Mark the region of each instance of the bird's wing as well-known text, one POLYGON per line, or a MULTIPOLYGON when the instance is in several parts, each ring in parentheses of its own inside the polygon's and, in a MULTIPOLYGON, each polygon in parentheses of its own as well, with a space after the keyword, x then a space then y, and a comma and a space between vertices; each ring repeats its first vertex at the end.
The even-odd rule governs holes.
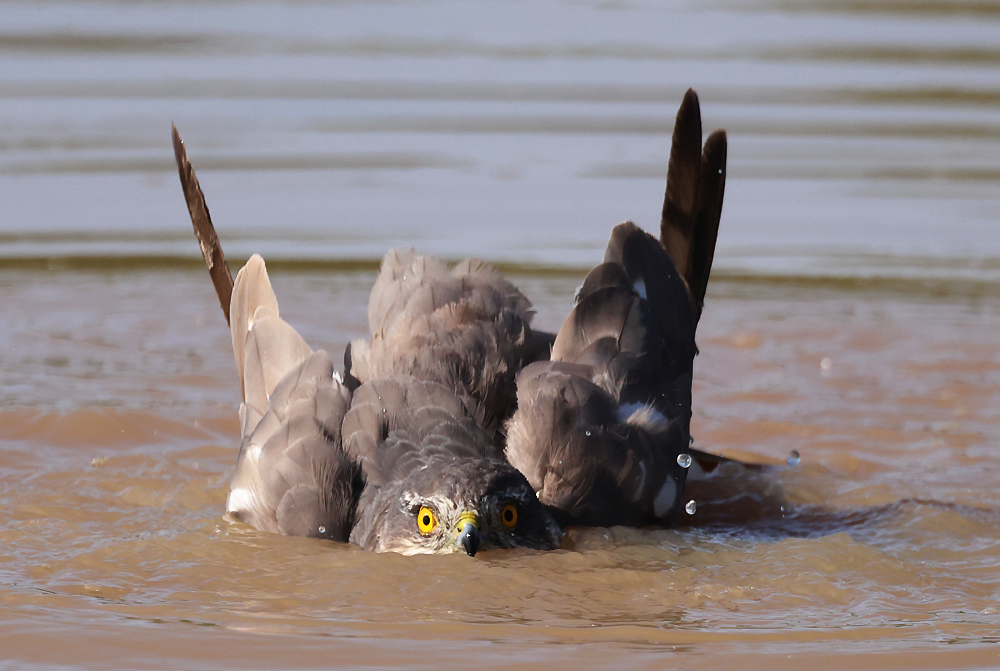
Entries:
POLYGON ((667 183, 661 218, 660 240, 678 271, 686 280, 700 315, 713 260, 724 196, 727 150, 727 138, 724 130, 717 130, 711 134, 702 148, 701 141, 702 133, 699 101, 695 92, 690 89, 686 92, 676 119, 668 168, 667 183))
POLYGON ((692 304, 683 283, 658 241, 628 222, 615 228, 605 263, 591 273, 580 292, 579 299, 557 335, 550 361, 528 365, 518 377, 518 407, 508 424, 507 459, 528 478, 541 500, 563 524, 595 525, 669 523, 681 502, 686 470, 679 456, 687 449, 690 412, 690 375, 694 333, 692 304))
POLYGON ((592 371, 588 366, 550 361, 531 364, 518 376, 519 406, 508 425, 507 459, 528 478, 539 499, 562 525, 576 524, 606 526, 619 524, 641 526, 655 519, 669 519, 680 493, 677 482, 682 488, 684 471, 676 462, 676 446, 684 442, 680 424, 661 421, 651 414, 622 408, 611 393, 591 381, 592 371))
POLYGON ((530 302, 494 268, 477 260, 462 261, 451 270, 440 260, 410 251, 391 250, 384 259, 381 270, 370 295, 369 312, 370 341, 355 340, 345 358, 351 376, 361 383, 397 375, 411 375, 417 378, 442 384, 466 399, 480 424, 491 432, 496 432, 512 411, 515 397, 514 378, 527 359, 538 356, 529 325, 533 315, 530 302))
POLYGON ((353 524, 357 501, 363 487, 360 466, 342 451, 340 429, 351 395, 335 376, 330 358, 324 351, 313 352, 296 331, 279 316, 278 305, 262 258, 254 254, 233 282, 202 192, 178 132, 173 127, 173 143, 182 187, 188 204, 194 230, 230 328, 243 401, 240 410, 242 442, 227 501, 227 512, 261 530, 290 535, 318 536, 347 541, 353 524))
POLYGON ((229 312, 233 285, 233 280, 211 219, 205 199, 193 167, 189 162, 184 144, 176 128, 172 123, 172 138, 181 185, 188 207, 194 231, 228 325, 230 318, 229 312))
POLYGON ((602 264, 593 269, 580 289, 575 305, 552 345, 552 361, 525 367, 518 379, 518 407, 508 424, 507 457, 526 477, 560 522, 591 525, 669 523, 680 507, 690 457, 691 375, 696 348, 695 333, 714 252, 725 177, 725 132, 717 131, 702 152, 700 111, 695 93, 689 90, 678 113, 673 139, 659 241, 629 222, 614 228, 602 264))
POLYGON ((359 465, 342 449, 341 424, 350 404, 350 394, 336 375, 330 358, 324 350, 313 352, 297 332, 279 316, 277 303, 263 260, 255 254, 237 274, 230 309, 232 338, 243 395, 241 414, 243 439, 227 502, 227 512, 263 531, 348 541, 363 483, 359 465))

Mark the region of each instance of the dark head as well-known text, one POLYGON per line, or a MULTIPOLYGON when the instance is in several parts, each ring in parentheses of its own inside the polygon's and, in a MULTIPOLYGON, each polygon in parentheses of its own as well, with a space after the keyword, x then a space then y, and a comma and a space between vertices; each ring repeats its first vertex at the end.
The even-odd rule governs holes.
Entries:
POLYGON ((358 522, 353 538, 363 546, 382 552, 417 554, 463 552, 473 556, 481 549, 524 547, 542 550, 556 549, 563 533, 539 500, 522 474, 506 463, 491 459, 470 459, 430 458, 424 467, 411 472, 404 480, 382 489, 358 522))

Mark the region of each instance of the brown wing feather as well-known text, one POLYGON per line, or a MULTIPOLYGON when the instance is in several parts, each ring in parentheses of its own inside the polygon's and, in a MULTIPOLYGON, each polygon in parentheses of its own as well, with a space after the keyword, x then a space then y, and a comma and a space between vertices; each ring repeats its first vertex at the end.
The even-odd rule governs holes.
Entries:
POLYGON ((613 230, 603 264, 590 273, 577 302, 558 333, 552 351, 552 361, 536 363, 525 368, 518 377, 518 407, 507 426, 507 459, 535 486, 539 500, 550 508, 554 517, 564 523, 593 525, 669 523, 679 506, 686 472, 676 458, 687 448, 690 411, 690 374, 694 351, 693 306, 685 286, 659 241, 627 221, 613 230))
POLYGON ((363 485, 359 465, 342 450, 340 428, 351 397, 333 376, 333 365, 328 355, 321 349, 291 369, 275 387, 267 411, 256 425, 244 436, 227 500, 227 512, 260 530, 275 533, 329 538, 347 542, 353 526, 357 504, 363 485))
POLYGON ((529 478, 541 501, 552 507, 559 520, 580 524, 618 524, 669 523, 681 504, 686 475, 680 456, 689 450, 692 364, 696 353, 695 332, 714 255, 725 182, 726 138, 724 131, 715 131, 702 150, 700 107, 695 92, 687 91, 675 122, 659 241, 627 222, 614 228, 602 264, 591 271, 578 294, 574 308, 554 340, 551 363, 528 366, 518 378, 518 409, 508 423, 507 458, 529 478), (599 401, 612 410, 596 414, 585 408, 599 401))
POLYGON ((342 449, 341 425, 350 403, 350 393, 334 374, 333 364, 325 351, 313 352, 293 327, 279 317, 278 305, 262 258, 254 254, 237 276, 231 301, 231 331, 244 400, 241 409, 243 439, 227 502, 227 512, 261 530, 289 535, 315 536, 348 541, 363 484, 358 463, 342 449))
POLYGON ((199 182, 187 157, 184 145, 175 126, 172 125, 172 138, 180 180, 188 207, 194 231, 197 238, 225 317, 228 325, 230 319, 230 305, 234 282, 216 233, 199 182))
POLYGON ((711 134, 706 142, 701 160, 701 173, 699 184, 696 224, 691 243, 691 265, 686 278, 700 317, 714 256, 724 197, 726 172, 727 148, 727 137, 724 130, 717 130, 711 134))
POLYGON ((696 320, 700 315, 713 260, 722 208, 725 186, 727 149, 727 137, 724 130, 716 130, 701 147, 702 129, 698 96, 689 88, 678 112, 674 128, 665 195, 661 218, 660 240, 677 270, 687 283, 696 307, 696 320))
POLYGON ((690 88, 685 95, 677 115, 673 133, 665 195, 661 218, 660 240, 681 276, 687 277, 690 265, 691 240, 695 227, 698 186, 700 174, 702 132, 699 101, 696 93, 690 88))
POLYGON ((238 273, 230 307, 232 343, 245 404, 262 414, 267 410, 268 400, 278 382, 289 370, 303 361, 313 352, 293 327, 280 318, 277 300, 272 289, 263 259, 255 253, 238 273))

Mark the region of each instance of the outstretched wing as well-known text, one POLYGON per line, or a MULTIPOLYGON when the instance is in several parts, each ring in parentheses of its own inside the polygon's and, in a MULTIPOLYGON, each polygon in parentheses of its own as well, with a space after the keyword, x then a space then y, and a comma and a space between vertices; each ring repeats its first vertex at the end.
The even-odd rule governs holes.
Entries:
POLYGON ((277 302, 262 258, 255 254, 237 275, 230 308, 232 339, 244 399, 240 409, 243 439, 227 502, 227 512, 263 531, 348 541, 363 483, 359 465, 342 449, 341 426, 350 404, 350 393, 335 373, 330 357, 322 350, 313 352, 296 331, 279 316, 277 302))
POLYGON ((669 523, 680 504, 686 471, 678 458, 688 447, 691 365, 694 354, 693 306, 683 283, 658 241, 628 222, 614 229, 605 262, 588 276, 576 304, 556 337, 551 360, 527 366, 518 378, 518 408, 508 425, 507 460, 525 474, 540 498, 563 524, 596 525, 669 523))
POLYGON ((490 265, 476 260, 463 261, 450 269, 440 260, 411 251, 392 250, 384 257, 380 273, 371 292, 369 306, 370 341, 358 340, 352 343, 345 358, 349 374, 360 383, 398 375, 409 375, 443 385, 464 399, 480 424, 499 442, 498 430, 513 411, 515 400, 515 377, 526 361, 536 356, 536 346, 530 325, 533 314, 529 300, 490 265))
POLYGON ((725 133, 717 130, 702 153, 700 111, 695 93, 687 92, 675 125, 659 241, 628 221, 614 228, 602 263, 591 271, 578 293, 576 303, 555 339, 550 361, 527 366, 518 378, 518 407, 508 424, 508 461, 524 473, 542 501, 563 524, 593 525, 670 523, 680 507, 690 456, 691 378, 696 347, 695 333, 714 252, 725 177, 725 133))
POLYGON ((243 399, 240 410, 242 444, 227 500, 227 512, 263 531, 348 541, 363 483, 360 466, 343 452, 339 430, 350 403, 350 393, 336 376, 329 356, 323 351, 313 352, 296 331, 279 316, 278 305, 262 258, 254 254, 233 282, 197 178, 175 127, 173 141, 179 174, 195 232, 230 329, 243 399))

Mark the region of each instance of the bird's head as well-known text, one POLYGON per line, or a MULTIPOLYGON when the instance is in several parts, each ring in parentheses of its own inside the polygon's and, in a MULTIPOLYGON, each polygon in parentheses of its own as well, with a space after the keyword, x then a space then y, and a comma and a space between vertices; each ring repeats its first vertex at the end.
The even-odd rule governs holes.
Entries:
POLYGON ((416 554, 463 552, 471 556, 484 549, 523 547, 544 550, 557 549, 563 532, 536 497, 525 477, 508 464, 494 459, 443 459, 432 459, 401 481, 380 491, 373 508, 379 513, 372 516, 364 533, 377 551, 416 554))

